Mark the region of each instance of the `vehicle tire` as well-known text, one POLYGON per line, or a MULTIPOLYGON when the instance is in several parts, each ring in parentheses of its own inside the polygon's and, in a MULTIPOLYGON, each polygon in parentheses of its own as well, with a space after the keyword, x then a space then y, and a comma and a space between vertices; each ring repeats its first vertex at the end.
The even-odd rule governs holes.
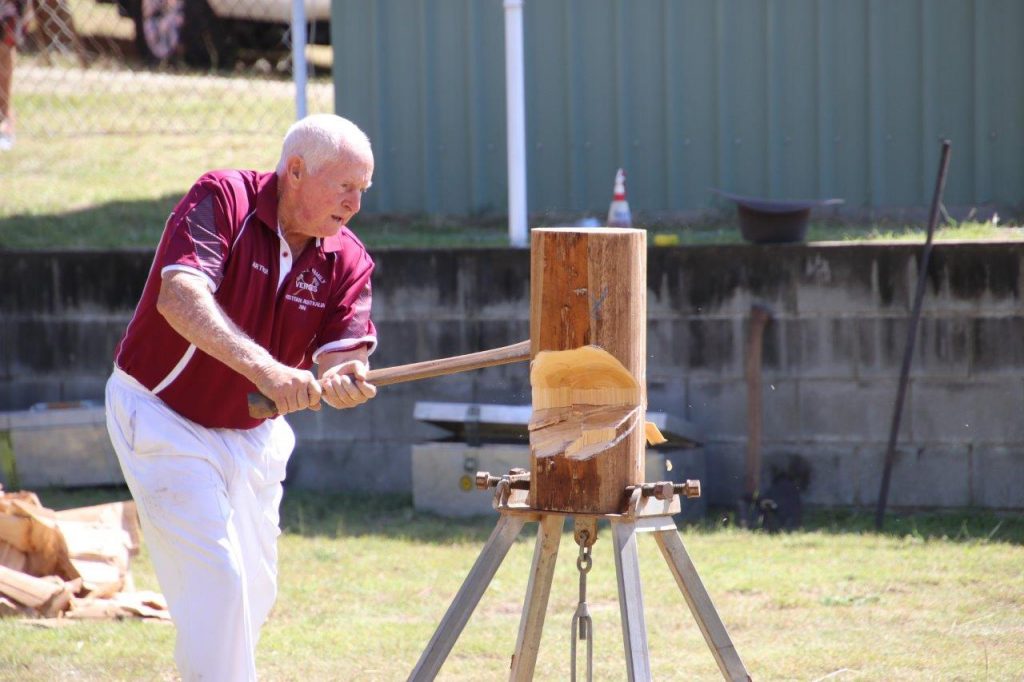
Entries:
POLYGON ((185 0, 185 23, 187 30, 183 35, 184 56, 187 64, 199 67, 211 67, 215 69, 227 69, 233 66, 236 49, 234 37, 227 24, 215 15, 205 0, 185 0))
POLYGON ((186 0, 133 0, 129 5, 131 15, 135 25, 135 43, 138 54, 145 62, 154 64, 172 62, 179 58, 183 52, 182 40, 186 18, 186 0))
POLYGON ((246 35, 245 47, 262 51, 279 52, 290 52, 290 30, 289 26, 269 23, 265 24, 260 23, 254 25, 246 35))

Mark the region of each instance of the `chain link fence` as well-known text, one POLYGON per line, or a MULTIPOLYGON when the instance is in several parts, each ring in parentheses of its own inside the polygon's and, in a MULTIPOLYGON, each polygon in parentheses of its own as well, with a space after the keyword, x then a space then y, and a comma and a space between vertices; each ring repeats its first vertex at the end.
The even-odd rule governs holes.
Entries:
MULTIPOLYGON (((13 98, 18 137, 130 133, 254 132, 284 129, 296 117, 295 90, 292 80, 291 0, 0 0, 17 6, 20 38, 13 81, 13 98)), ((333 111, 332 54, 329 42, 330 0, 307 2, 308 111, 333 111)))

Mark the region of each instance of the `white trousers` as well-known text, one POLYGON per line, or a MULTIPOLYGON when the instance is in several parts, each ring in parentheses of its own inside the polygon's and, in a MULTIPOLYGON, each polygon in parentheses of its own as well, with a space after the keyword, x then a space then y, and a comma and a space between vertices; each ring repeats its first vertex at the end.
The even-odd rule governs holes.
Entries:
POLYGON ((294 446, 294 434, 282 417, 250 430, 208 429, 180 416, 127 374, 116 368, 106 386, 106 413, 108 430, 128 485, 138 507, 146 544, 177 631, 175 659, 183 680, 217 682, 251 681, 256 679, 254 653, 260 629, 270 612, 277 594, 277 539, 279 531, 279 508, 287 460, 294 446))

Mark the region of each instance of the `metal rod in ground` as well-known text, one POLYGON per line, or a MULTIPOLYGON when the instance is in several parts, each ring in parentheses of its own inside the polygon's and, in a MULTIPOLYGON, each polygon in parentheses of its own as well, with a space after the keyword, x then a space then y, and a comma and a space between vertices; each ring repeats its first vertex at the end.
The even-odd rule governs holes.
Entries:
POLYGON ((876 509, 875 524, 876 530, 882 529, 889 490, 897 440, 906 388, 915 344, 917 328, 922 306, 934 232, 937 223, 948 168, 951 144, 949 140, 943 140, 938 173, 929 216, 926 239, 919 268, 914 302, 910 320, 898 388, 884 462, 882 480, 876 509))

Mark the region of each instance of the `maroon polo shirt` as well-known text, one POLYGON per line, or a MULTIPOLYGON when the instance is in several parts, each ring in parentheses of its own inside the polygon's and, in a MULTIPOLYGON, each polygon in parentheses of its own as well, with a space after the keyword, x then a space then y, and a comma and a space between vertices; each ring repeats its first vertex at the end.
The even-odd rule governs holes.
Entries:
POLYGON ((205 427, 247 429, 262 423, 248 415, 247 394, 256 388, 249 380, 200 350, 174 331, 156 308, 163 272, 185 270, 203 276, 220 307, 243 331, 285 365, 308 370, 320 353, 376 346, 376 332, 370 317, 371 292, 370 277, 375 265, 359 240, 347 228, 306 248, 294 264, 289 248, 277 229, 277 175, 252 171, 227 170, 210 172, 200 178, 170 215, 137 308, 115 352, 115 363, 181 415, 205 427))

